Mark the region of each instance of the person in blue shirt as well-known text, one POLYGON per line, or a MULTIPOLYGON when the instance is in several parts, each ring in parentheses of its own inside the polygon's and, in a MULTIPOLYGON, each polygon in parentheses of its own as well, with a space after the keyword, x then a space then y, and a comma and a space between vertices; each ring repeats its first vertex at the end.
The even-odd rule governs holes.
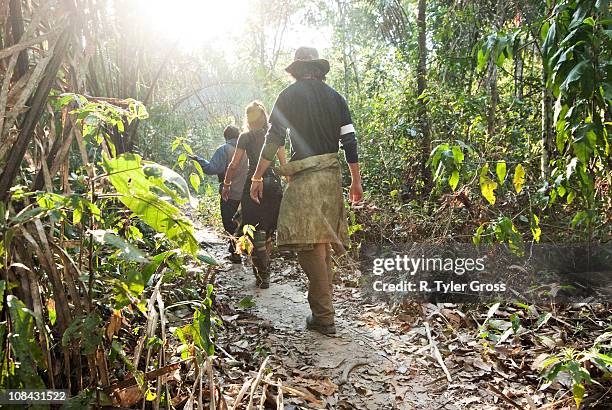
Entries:
MULTIPOLYGON (((218 175, 219 184, 219 192, 221 193, 227 168, 233 157, 240 132, 239 128, 229 124, 224 130, 225 143, 217 149, 210 160, 205 159, 196 155, 189 155, 190 158, 197 161, 201 166, 204 173, 208 175, 218 175)), ((238 164, 229 193, 228 201, 220 200, 220 207, 222 220, 225 231, 232 236, 236 233, 237 225, 234 218, 240 204, 248 171, 248 163, 245 157, 238 164)), ((231 262, 237 263, 241 263, 241 257, 235 251, 235 242, 230 237, 229 250, 230 253, 229 258, 231 262)))

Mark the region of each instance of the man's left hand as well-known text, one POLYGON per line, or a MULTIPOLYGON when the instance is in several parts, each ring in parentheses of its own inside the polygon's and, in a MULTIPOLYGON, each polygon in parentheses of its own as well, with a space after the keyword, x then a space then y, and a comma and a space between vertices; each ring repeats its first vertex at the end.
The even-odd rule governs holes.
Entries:
POLYGON ((349 191, 349 201, 353 204, 360 203, 363 199, 363 189, 361 183, 357 182, 356 184, 355 182, 351 184, 349 191))
POLYGON ((228 185, 223 185, 221 196, 223 200, 223 201, 227 201, 229 199, 230 191, 230 186, 228 185))
POLYGON ((263 194, 263 181, 252 181, 250 191, 250 196, 252 200, 258 204, 260 204, 260 199, 262 198, 263 194))

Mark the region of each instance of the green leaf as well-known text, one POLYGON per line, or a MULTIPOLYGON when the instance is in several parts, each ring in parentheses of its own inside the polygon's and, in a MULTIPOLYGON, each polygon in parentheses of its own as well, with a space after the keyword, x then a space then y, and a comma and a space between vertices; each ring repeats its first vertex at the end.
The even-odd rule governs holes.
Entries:
POLYGON ((104 245, 109 245, 115 248, 119 251, 118 256, 127 261, 143 263, 148 261, 147 257, 136 247, 121 238, 111 231, 99 230, 92 230, 90 233, 95 241, 104 245))
POLYGON ((103 323, 101 319, 95 312, 86 316, 80 316, 76 317, 66 330, 62 336, 62 346, 79 345, 83 354, 87 355, 95 353, 98 346, 102 343, 102 339, 100 331, 100 325, 103 323))
POLYGON ((193 153, 193 151, 190 145, 186 143, 182 143, 182 146, 186 153, 192 155, 193 153))
POLYGON ((256 306, 255 302, 253 301, 251 296, 246 296, 240 300, 237 305, 239 305, 237 306, 244 309, 248 309, 256 306))
POLYGON ((199 162, 195 160, 193 160, 192 163, 193 165, 196 169, 197 170, 200 177, 203 178, 205 177, 205 175, 201 166, 199 162))
POLYGON ((492 205, 496 203, 495 191, 499 185, 494 181, 487 175, 488 171, 488 165, 485 165, 481 171, 480 180, 480 184, 481 192, 484 198, 492 205))
POLYGON ((449 184, 453 191, 455 191, 459 181, 459 174, 458 170, 454 169, 452 173, 450 178, 449 179, 449 184))
POLYGON ((554 21, 550 26, 544 25, 542 28, 542 34, 545 34, 545 39, 542 48, 544 58, 547 58, 554 52, 553 47, 556 43, 556 39, 557 25, 554 21), (544 30, 546 26, 546 32, 544 30))
POLYGON ((506 168, 506 162, 502 160, 496 163, 496 174, 501 185, 502 184, 503 184, 506 178, 507 171, 506 168))
POLYGON ((472 239, 472 240, 475 245, 479 245, 481 243, 482 235, 485 229, 485 224, 481 224, 477 229, 472 239))
POLYGON ((199 175, 195 173, 191 173, 190 178, 190 182, 195 191, 198 192, 200 184, 201 183, 199 175))
POLYGON ((199 347, 210 356, 214 354, 214 344, 212 340, 212 329, 210 308, 203 305, 201 309, 196 309, 194 313, 194 321, 191 330, 192 335, 195 345, 199 347))
POLYGON ((161 264, 165 262, 169 258, 176 255, 178 251, 176 250, 171 250, 160 253, 156 255, 151 258, 149 263, 142 269, 142 283, 143 287, 147 285, 150 279, 157 270, 161 264))
POLYGON ((541 229, 539 225, 539 218, 536 214, 532 214, 531 216, 530 227, 534 240, 539 243, 540 241, 541 233, 541 229))
POLYGON ((178 163, 178 165, 181 170, 184 169, 185 163, 187 160, 188 159, 186 154, 185 153, 181 153, 178 157, 177 161, 178 163))
POLYGON ((174 152, 182 143, 182 138, 178 137, 172 142, 171 147, 171 151, 174 152))
POLYGON ((124 154, 119 157, 112 159, 104 158, 104 166, 110 181, 120 195, 120 201, 152 228, 166 236, 180 246, 182 250, 195 256, 199 248, 197 241, 193 234, 193 227, 190 221, 181 213, 179 209, 170 203, 168 199, 179 199, 179 194, 189 195, 189 190, 184 179, 174 172, 165 167, 149 164, 145 165, 149 175, 145 175, 140 156, 132 154, 124 154), (171 189, 167 186, 166 181, 175 189, 171 189), (163 193, 170 196, 166 198, 163 193))
POLYGON ((459 165, 463 163, 464 159, 464 155, 460 147, 458 146, 453 146, 452 149, 453 158, 454 158, 456 164, 459 165))
POLYGON ((200 261, 209 265, 215 266, 219 266, 219 264, 214 258, 209 255, 208 255, 201 252, 197 254, 197 259, 200 261))
POLYGON ((581 78, 590 67, 590 71, 592 71, 592 64, 590 60, 584 60, 579 63, 573 67, 573 68, 568 74, 560 87, 562 90, 567 91, 567 90, 571 84, 581 79, 581 78))
POLYGON ((559 185, 557 188, 557 192, 560 197, 564 197, 567 191, 565 187, 563 185, 559 185))
POLYGON ((574 400, 578 409, 579 408, 584 397, 585 392, 585 388, 583 384, 579 383, 575 383, 577 384, 574 384, 572 389, 574 400))
POLYGON ((571 225, 575 227, 580 225, 584 221, 588 218, 588 213, 585 211, 580 211, 576 213, 571 222, 571 225))
POLYGON ((515 169, 515 171, 513 179, 513 184, 515 189, 517 193, 521 193, 525 180, 525 171, 522 165, 523 164, 518 164, 515 169))
POLYGON ((143 161, 143 172, 151 184, 153 189, 158 189, 171 196, 177 203, 182 204, 187 200, 194 207, 198 206, 192 200, 188 185, 184 178, 181 175, 169 168, 159 164, 147 161, 143 161))

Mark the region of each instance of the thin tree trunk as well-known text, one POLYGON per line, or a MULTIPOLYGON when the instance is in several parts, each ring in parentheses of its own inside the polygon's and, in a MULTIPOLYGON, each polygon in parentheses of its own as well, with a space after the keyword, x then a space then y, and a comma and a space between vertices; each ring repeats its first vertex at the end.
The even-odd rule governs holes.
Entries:
POLYGON ((554 148, 553 120, 552 109, 553 111, 552 95, 550 91, 547 87, 548 75, 545 67, 542 68, 542 83, 541 130, 542 151, 541 160, 541 176, 543 180, 547 179, 549 175, 549 161, 551 152, 554 148))
POLYGON ((497 66, 494 61, 491 60, 489 63, 489 73, 488 77, 489 87, 489 107, 487 115, 487 132, 489 137, 491 137, 495 134, 496 130, 496 112, 498 100, 499 98, 497 84, 497 75, 498 73, 497 66))
POLYGON ((428 192, 427 188, 431 186, 431 172, 427 164, 430 152, 431 134, 428 118, 426 99, 422 98, 427 88, 427 83, 426 79, 427 71, 426 25, 426 0, 419 0, 418 5, 418 14, 417 18, 418 34, 418 47, 419 55, 417 69, 417 83, 418 105, 419 106, 418 113, 422 136, 422 147, 421 170, 423 180, 425 188, 424 192, 428 192))
POLYGON ((523 55, 524 51, 520 48, 515 55, 514 75, 515 79, 514 84, 515 82, 515 96, 518 100, 522 100, 524 95, 524 79, 523 81, 524 62, 523 55))
POLYGON ((340 16, 341 36, 342 58, 344 73, 343 77, 344 87, 344 96, 348 101, 349 95, 349 71, 347 54, 346 47, 347 49, 346 40, 346 25, 345 6, 342 0, 337 0, 338 10, 340 16))
MULTIPOLYGON (((24 26, 22 13, 21 0, 10 0, 9 6, 10 12, 10 19, 13 43, 14 45, 19 43, 24 33, 24 26)), ((19 54, 13 80, 16 81, 26 73, 28 69, 28 61, 27 50, 23 49, 19 54)))

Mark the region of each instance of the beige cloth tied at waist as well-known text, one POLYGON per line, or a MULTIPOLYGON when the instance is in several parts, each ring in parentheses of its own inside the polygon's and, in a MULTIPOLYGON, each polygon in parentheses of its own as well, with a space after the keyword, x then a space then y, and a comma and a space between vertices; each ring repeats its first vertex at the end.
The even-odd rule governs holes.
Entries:
POLYGON ((277 231, 277 242, 279 247, 293 249, 307 249, 317 243, 330 243, 336 253, 343 253, 349 244, 348 227, 342 189, 342 177, 340 161, 337 153, 331 153, 306 158, 302 160, 292 161, 276 169, 278 174, 292 177, 286 189, 281 203, 277 231))

